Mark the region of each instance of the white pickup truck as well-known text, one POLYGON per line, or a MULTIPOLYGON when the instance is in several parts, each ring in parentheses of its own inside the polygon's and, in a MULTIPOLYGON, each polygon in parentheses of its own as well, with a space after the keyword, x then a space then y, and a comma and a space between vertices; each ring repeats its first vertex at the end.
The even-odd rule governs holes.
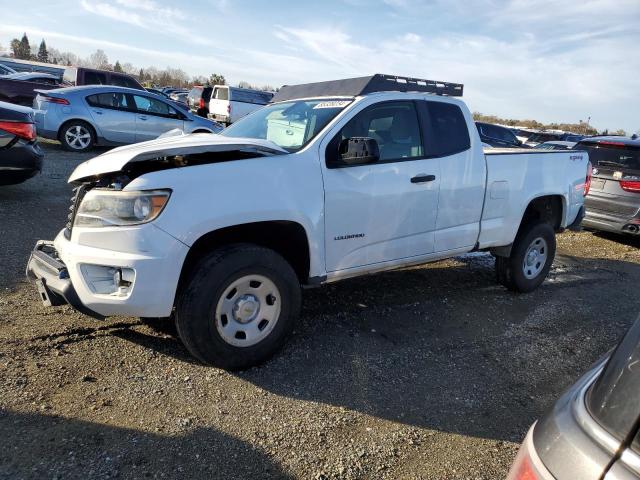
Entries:
POLYGON ((591 169, 585 151, 483 150, 471 114, 460 99, 462 85, 377 75, 363 78, 284 87, 270 104, 218 134, 196 134, 160 139, 114 149, 78 166, 68 181, 76 185, 69 222, 53 242, 38 241, 26 269, 46 305, 70 304, 78 310, 98 318, 115 315, 174 318, 182 341, 194 356, 206 363, 232 369, 246 368, 268 359, 284 342, 293 327, 301 305, 301 288, 374 272, 434 261, 474 251, 490 251, 496 258, 497 280, 511 290, 527 293, 542 284, 553 262, 556 247, 555 232, 578 227, 584 215, 583 199, 589 187, 591 169))

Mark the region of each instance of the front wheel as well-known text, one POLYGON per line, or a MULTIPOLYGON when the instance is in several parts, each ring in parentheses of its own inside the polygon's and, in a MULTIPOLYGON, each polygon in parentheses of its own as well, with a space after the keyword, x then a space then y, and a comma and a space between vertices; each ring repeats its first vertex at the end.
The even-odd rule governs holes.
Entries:
POLYGON ((292 267, 276 252, 259 246, 240 244, 219 249, 202 258, 189 279, 176 307, 176 324, 179 336, 191 354, 204 363, 231 370, 243 369, 262 363, 280 349, 293 329, 300 309, 301 297, 299 281, 292 267))
POLYGON ((550 224, 543 222, 527 224, 518 232, 509 257, 496 257, 496 274, 498 282, 513 291, 527 293, 532 291, 542 284, 549 272, 555 256, 556 248, 555 232, 550 224))

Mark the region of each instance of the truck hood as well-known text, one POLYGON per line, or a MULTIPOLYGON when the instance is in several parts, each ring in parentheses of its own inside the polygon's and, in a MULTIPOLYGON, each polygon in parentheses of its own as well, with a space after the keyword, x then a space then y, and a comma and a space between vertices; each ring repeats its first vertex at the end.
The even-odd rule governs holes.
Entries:
POLYGON ((245 153, 254 153, 258 156, 263 155, 277 155, 290 153, 271 141, 250 138, 234 137, 228 137, 215 134, 198 133, 173 137, 168 137, 116 148, 83 163, 76 168, 69 178, 68 183, 81 181, 109 173, 119 172, 127 165, 132 163, 146 161, 162 157, 236 151, 245 153))

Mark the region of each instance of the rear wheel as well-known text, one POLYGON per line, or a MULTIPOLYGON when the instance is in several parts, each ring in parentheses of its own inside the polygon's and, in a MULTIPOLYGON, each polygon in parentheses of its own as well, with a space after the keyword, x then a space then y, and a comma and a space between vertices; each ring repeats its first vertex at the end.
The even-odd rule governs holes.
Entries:
POLYGON ((299 313, 301 298, 299 281, 293 269, 282 257, 272 250, 248 244, 240 244, 219 249, 203 257, 191 275, 176 307, 176 324, 179 336, 191 354, 205 363, 230 370, 244 369, 262 363, 280 349, 293 328, 299 313))
POLYGON ((536 289, 546 278, 550 269, 555 256, 556 246, 555 233, 551 225, 545 222, 537 222, 523 226, 519 232, 514 243, 509 257, 496 257, 495 265, 497 281, 512 291, 527 293, 536 289))
POLYGON ((90 150, 95 143, 95 135, 92 127, 87 123, 79 120, 69 122, 62 127, 59 134, 59 139, 62 145, 65 150, 78 152, 90 150))

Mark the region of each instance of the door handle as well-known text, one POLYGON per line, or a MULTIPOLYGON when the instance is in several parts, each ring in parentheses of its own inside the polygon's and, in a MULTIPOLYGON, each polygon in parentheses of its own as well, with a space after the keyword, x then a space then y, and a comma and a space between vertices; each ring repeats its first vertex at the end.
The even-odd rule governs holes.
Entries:
POLYGON ((436 179, 436 175, 419 174, 411 178, 411 183, 425 183, 433 181, 436 179))
POLYGON ((141 120, 146 121, 147 119, 147 117, 145 116, 140 115, 138 118, 141 120))
POLYGON ((94 114, 95 113, 99 115, 101 115, 104 113, 101 111, 94 110, 94 114))

